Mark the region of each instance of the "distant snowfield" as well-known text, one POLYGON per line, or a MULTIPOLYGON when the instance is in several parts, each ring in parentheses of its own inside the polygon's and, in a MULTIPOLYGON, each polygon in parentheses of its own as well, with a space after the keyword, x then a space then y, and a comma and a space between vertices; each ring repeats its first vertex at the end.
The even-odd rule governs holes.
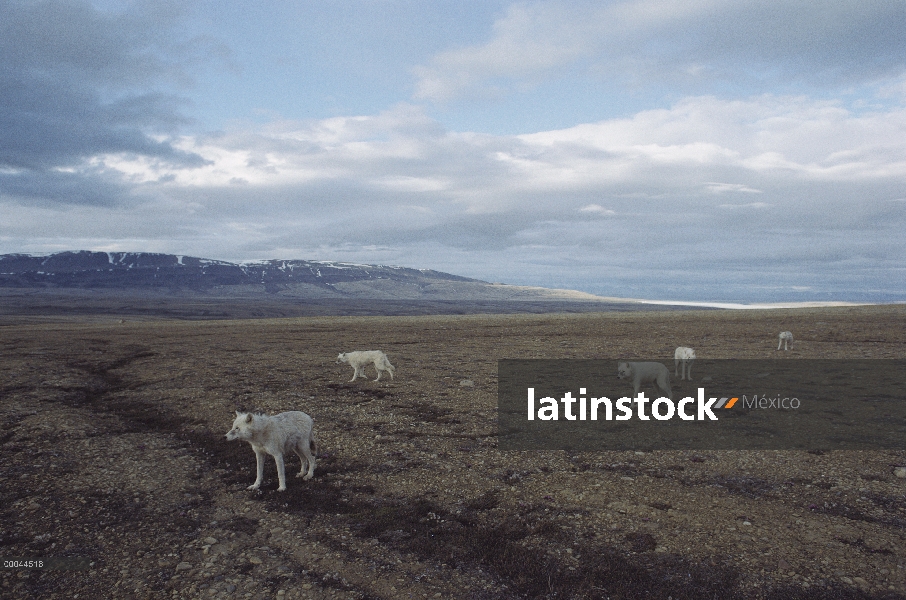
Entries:
POLYGON ((527 294, 536 294, 547 296, 551 299, 581 301, 631 303, 667 306, 681 306, 738 310, 806 308, 871 306, 878 303, 859 303, 840 301, 813 301, 766 303, 741 303, 723 302, 654 300, 634 298, 600 296, 576 290, 560 288, 548 288, 529 286, 517 286, 506 284, 490 284, 514 290, 519 290, 527 294))
POLYGON ((869 303, 857 303, 826 301, 804 302, 762 303, 751 304, 716 302, 667 301, 645 300, 625 300, 638 302, 643 304, 662 305, 691 306, 706 308, 714 308, 744 310, 755 309, 776 309, 805 308, 861 306, 870 306, 875 304, 869 303))

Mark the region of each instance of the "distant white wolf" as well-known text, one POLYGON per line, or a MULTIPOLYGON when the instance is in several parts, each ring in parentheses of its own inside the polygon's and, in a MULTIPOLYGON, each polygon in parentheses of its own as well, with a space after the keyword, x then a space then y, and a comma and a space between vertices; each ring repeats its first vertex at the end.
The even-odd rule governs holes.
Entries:
POLYGON ((779 339, 778 350, 780 350, 782 345, 785 351, 788 350, 787 344, 792 345, 793 343, 793 334, 788 331, 784 331, 779 334, 779 339))
POLYGON ((681 380, 686 380, 688 374, 688 380, 691 381, 691 374, 692 362, 695 360, 696 356, 694 349, 687 347, 678 347, 675 351, 675 376, 679 376, 681 380), (682 364, 682 375, 680 377, 679 369, 680 364, 682 364))
POLYGON ((236 411, 236 418, 231 429, 226 435, 227 440, 239 440, 249 442, 256 455, 257 469, 257 479, 247 489, 258 490, 263 480, 265 453, 274 457, 277 467, 279 482, 278 492, 286 490, 284 455, 294 451, 302 461, 302 468, 296 476, 308 481, 314 475, 317 450, 317 443, 313 428, 313 419, 304 412, 296 411, 283 412, 274 416, 248 413, 236 411))
POLYGON ((618 364, 618 379, 624 379, 629 378, 632 382, 635 394, 638 395, 640 389, 643 384, 654 384, 655 388, 659 390, 672 400, 672 393, 669 380, 669 370, 663 364, 656 362, 622 362, 618 364))
POLYGON ((379 381, 383 371, 389 372, 392 380, 394 376, 395 367, 390 363, 388 358, 385 353, 379 350, 374 350, 370 351, 356 351, 345 353, 340 353, 337 358, 337 363, 346 363, 350 365, 354 368, 354 374, 350 382, 355 381, 360 374, 363 378, 367 378, 364 371, 365 366, 369 364, 373 364, 377 371, 377 378, 373 381, 379 381))

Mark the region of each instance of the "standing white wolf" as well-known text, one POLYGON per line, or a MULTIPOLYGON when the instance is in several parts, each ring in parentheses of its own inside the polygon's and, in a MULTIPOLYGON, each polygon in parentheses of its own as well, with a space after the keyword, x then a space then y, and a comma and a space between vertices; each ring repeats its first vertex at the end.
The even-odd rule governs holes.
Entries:
POLYGON ((793 343, 793 334, 788 331, 784 331, 779 334, 779 339, 778 350, 780 350, 782 345, 785 351, 788 350, 788 344, 791 346, 793 343))
POLYGON ((691 381, 691 374, 692 362, 695 360, 696 356, 694 349, 687 347, 678 347, 675 351, 675 376, 680 376, 679 370, 680 362, 682 365, 682 373, 681 380, 686 380, 688 374, 688 380, 691 381))
POLYGON ((669 371, 667 367, 658 362, 622 362, 618 364, 618 379, 624 379, 629 378, 632 382, 635 394, 638 395, 641 385, 646 384, 654 384, 655 388, 659 390, 672 400, 672 392, 669 380, 669 371))
POLYGON ((317 444, 313 428, 313 419, 304 412, 296 411, 285 412, 272 416, 240 412, 236 411, 236 418, 231 429, 226 435, 227 440, 239 440, 249 442, 256 455, 257 477, 254 483, 248 489, 258 490, 263 480, 265 453, 274 457, 277 467, 279 482, 278 491, 285 491, 286 487, 284 455, 294 451, 302 461, 302 468, 296 476, 308 481, 314 475, 317 444))
POLYGON ((346 363, 350 365, 354 368, 353 378, 349 381, 353 383, 360 374, 363 378, 367 378, 364 371, 365 366, 372 363, 377 371, 377 378, 373 381, 379 381, 383 371, 389 372, 392 380, 394 376, 395 367, 390 363, 388 358, 385 353, 379 350, 372 350, 370 351, 356 351, 345 353, 340 353, 337 358, 337 363, 346 363))

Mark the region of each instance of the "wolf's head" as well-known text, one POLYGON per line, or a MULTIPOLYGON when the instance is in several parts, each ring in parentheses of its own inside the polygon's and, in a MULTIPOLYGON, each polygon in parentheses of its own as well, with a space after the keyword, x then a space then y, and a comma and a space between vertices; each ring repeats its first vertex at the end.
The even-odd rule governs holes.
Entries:
POLYGON ((225 436, 227 440, 249 440, 252 436, 252 429, 255 417, 252 413, 245 413, 236 411, 236 416, 231 429, 225 436))
POLYGON ((632 369, 628 362, 623 362, 618 364, 618 378, 621 379, 627 378, 632 376, 632 369))
POLYGON ((345 353, 339 353, 336 362, 339 363, 348 363, 348 358, 345 353))

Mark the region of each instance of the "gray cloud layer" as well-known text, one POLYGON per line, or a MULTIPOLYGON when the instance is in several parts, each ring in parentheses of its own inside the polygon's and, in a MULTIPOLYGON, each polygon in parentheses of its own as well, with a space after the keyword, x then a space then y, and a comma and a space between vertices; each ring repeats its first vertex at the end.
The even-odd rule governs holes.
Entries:
POLYGON ((76 249, 168 252, 234 260, 265 258, 335 259, 433 268, 495 281, 571 287, 612 296, 736 300, 828 298, 828 294, 903 298, 906 263, 906 87, 900 37, 904 32, 902 3, 833 3, 819 16, 804 3, 702 2, 627 2, 569 10, 561 3, 515 4, 497 24, 487 45, 444 52, 420 70, 420 91, 425 98, 450 98, 504 82, 528 81, 580 60, 601 71, 639 58, 638 75, 721 79, 720 69, 739 78, 781 76, 788 70, 816 80, 861 83, 888 76, 857 101, 819 99, 799 94, 690 95, 657 109, 558 130, 512 136, 450 131, 417 105, 401 104, 377 114, 238 126, 219 134, 182 133, 184 104, 166 90, 184 80, 204 45, 179 32, 179 10, 168 4, 144 4, 115 16, 69 0, 23 3, 0 0, 0 211, 0 252, 76 249))
POLYGON ((903 41, 906 37, 906 3, 883 0, 840 0, 818 3, 802 0, 775 2, 727 0, 633 0, 612 2, 537 2, 513 4, 495 24, 490 39, 483 44, 444 51, 414 70, 419 79, 416 97, 444 101, 476 93, 497 95, 518 90, 566 71, 585 70, 588 74, 632 86, 678 86, 694 93, 708 92, 725 82, 757 89, 766 84, 788 88, 803 83, 822 86, 855 85, 903 73, 903 41))
POLYGON ((192 59, 187 51, 173 48, 165 35, 178 19, 177 4, 136 4, 130 11, 114 15, 102 13, 83 2, 56 0, 40 2, 0 1, 0 141, 0 193, 36 201, 113 203, 125 193, 121 186, 91 174, 72 170, 98 154, 123 153, 146 156, 188 167, 202 163, 199 156, 177 150, 161 137, 187 121, 180 111, 184 102, 172 95, 151 91, 153 86, 187 78, 183 65, 192 59))

